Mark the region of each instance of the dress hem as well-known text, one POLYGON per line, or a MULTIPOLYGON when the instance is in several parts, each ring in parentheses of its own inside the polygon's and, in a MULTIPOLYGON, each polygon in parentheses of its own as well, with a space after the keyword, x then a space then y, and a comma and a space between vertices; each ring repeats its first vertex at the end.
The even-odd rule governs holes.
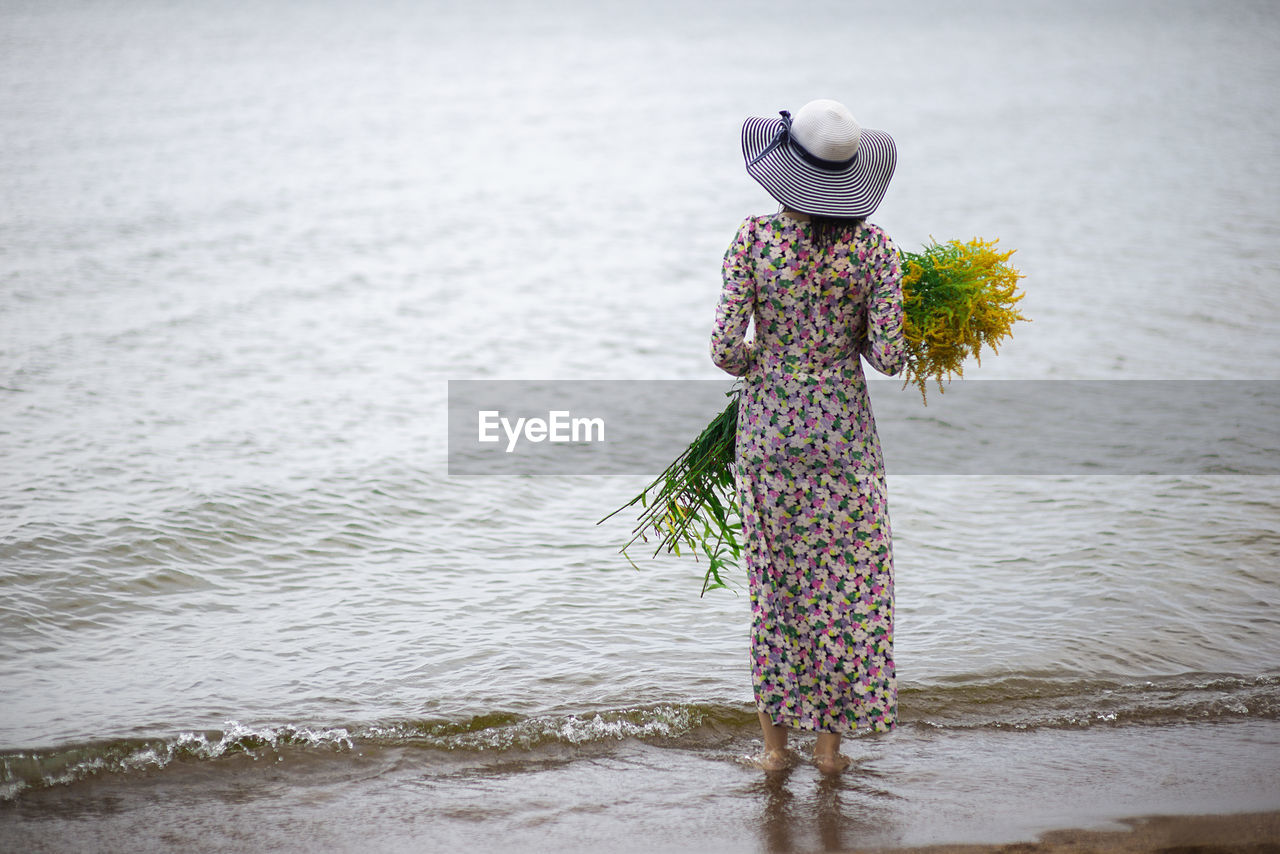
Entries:
POLYGON ((887 722, 859 724, 855 722, 853 726, 846 729, 822 729, 814 725, 798 719, 774 714, 768 710, 761 708, 757 704, 757 710, 769 718, 770 722, 776 727, 804 732, 839 734, 843 736, 861 732, 876 733, 887 733, 896 730, 898 723, 896 719, 887 722))

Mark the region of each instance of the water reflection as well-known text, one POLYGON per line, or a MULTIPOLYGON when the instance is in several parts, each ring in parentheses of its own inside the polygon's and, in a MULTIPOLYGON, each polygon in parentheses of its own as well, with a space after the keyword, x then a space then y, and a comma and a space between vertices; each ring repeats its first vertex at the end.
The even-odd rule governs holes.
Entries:
POLYGON ((831 851, 843 848, 843 812, 840 794, 841 778, 824 775, 817 787, 815 808, 816 814, 816 827, 823 850, 831 851))
POLYGON ((778 772, 766 772, 753 788, 761 803, 759 830, 761 849, 769 854, 784 854, 804 850, 838 851, 867 844, 881 845, 893 838, 893 823, 888 808, 875 802, 893 796, 887 791, 866 785, 865 772, 854 766, 843 775, 833 777, 821 775, 804 764, 778 772))
POLYGON ((763 808, 761 822, 761 833, 764 849, 771 854, 780 854, 794 850, 792 834, 793 818, 791 811, 795 797, 786 783, 792 774, 792 769, 766 773, 757 788, 763 796, 763 808))

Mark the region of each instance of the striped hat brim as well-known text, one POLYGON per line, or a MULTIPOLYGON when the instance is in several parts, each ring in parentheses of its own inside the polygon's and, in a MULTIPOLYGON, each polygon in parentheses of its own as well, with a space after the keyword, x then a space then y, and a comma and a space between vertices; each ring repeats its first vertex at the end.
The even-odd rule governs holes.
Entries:
POLYGON ((776 147, 756 160, 774 141, 783 125, 782 119, 751 117, 742 126, 742 149, 748 173, 777 200, 794 211, 814 215, 853 218, 867 217, 876 209, 885 195, 896 165, 896 146, 891 136, 883 131, 861 128, 856 157, 851 165, 837 170, 826 169, 809 162, 790 143, 776 147))

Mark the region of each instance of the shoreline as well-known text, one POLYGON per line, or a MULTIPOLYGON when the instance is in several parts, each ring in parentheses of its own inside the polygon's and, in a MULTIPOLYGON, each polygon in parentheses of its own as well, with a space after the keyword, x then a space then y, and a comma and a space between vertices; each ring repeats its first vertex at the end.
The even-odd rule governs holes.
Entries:
POLYGON ((1115 823, 1128 825, 1127 829, 1103 830, 1067 828, 1044 831, 1032 841, 998 843, 943 843, 903 847, 843 848, 843 854, 1087 854, 1149 854, 1154 851, 1169 854, 1273 854, 1280 851, 1280 810, 1229 814, 1158 815, 1117 819, 1115 823))
POLYGON ((161 768, 88 777, 73 783, 30 791, 0 807, 0 848, 32 852, 185 850, 195 854, 242 850, 476 854, 506 850, 545 854, 731 854, 823 851, 889 854, 1280 854, 1280 791, 1273 771, 1280 735, 1275 720, 1151 727, 1104 726, 1078 730, 935 729, 911 726, 887 737, 850 740, 856 768, 834 780, 805 765, 770 776, 739 761, 759 746, 754 733, 733 731, 695 745, 677 738, 604 737, 575 744, 554 741, 538 745, 426 747, 420 740, 345 749, 240 750, 208 761, 180 759, 161 768))

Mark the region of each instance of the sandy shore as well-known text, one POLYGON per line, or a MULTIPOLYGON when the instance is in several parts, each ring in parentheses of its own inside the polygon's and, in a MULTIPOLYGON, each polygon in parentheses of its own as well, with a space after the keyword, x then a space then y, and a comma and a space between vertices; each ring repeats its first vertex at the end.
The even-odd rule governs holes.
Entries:
POLYGON ((1133 829, 1112 831, 1056 830, 1042 834, 1037 841, 996 845, 935 845, 910 848, 880 849, 851 849, 862 854, 873 850, 878 854, 897 852, 916 854, 1074 854, 1133 854, 1155 852, 1162 854, 1280 854, 1280 811, 1229 815, 1163 816, 1122 820, 1133 829))

